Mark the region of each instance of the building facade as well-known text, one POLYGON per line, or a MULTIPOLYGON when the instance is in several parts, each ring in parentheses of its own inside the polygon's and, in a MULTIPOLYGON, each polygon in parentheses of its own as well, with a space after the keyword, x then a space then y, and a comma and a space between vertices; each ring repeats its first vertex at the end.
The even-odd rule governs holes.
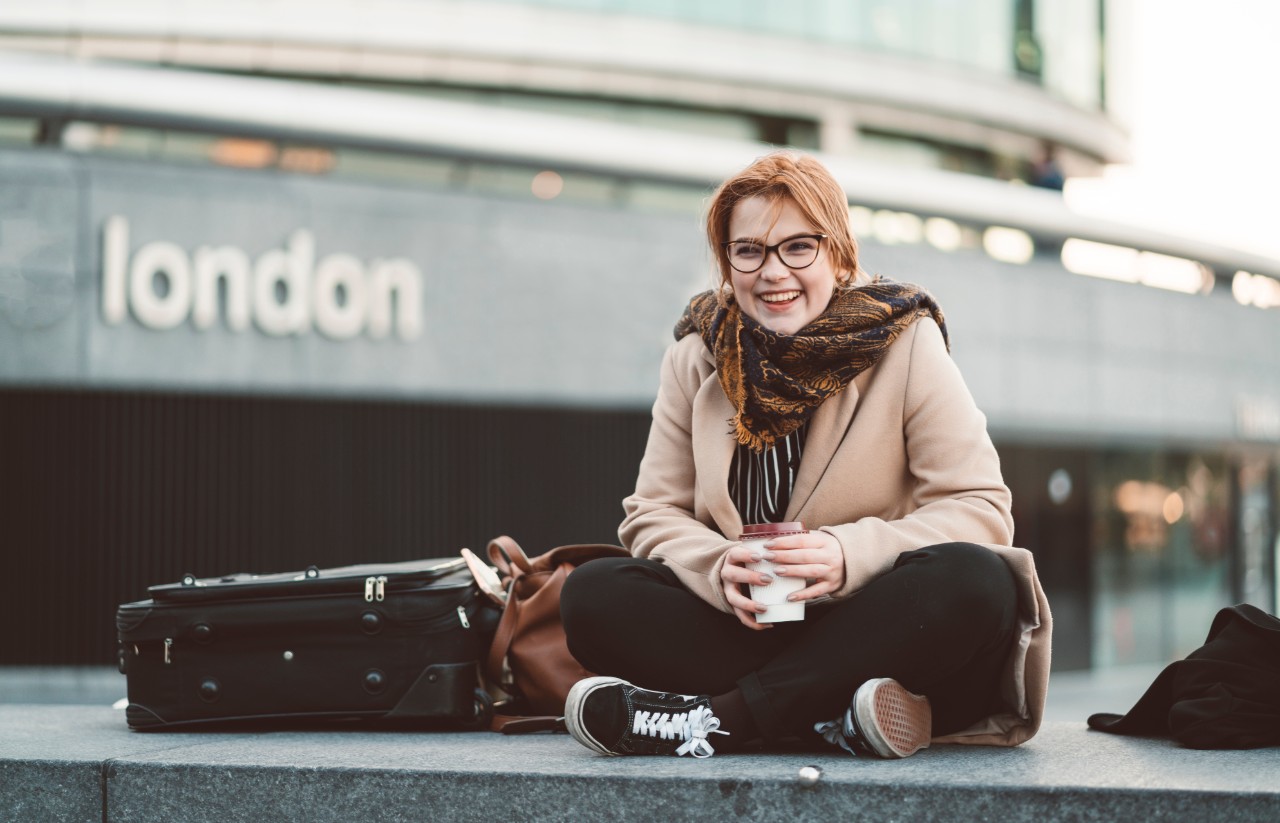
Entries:
POLYGON ((777 144, 817 151, 845 186, 866 269, 931 288, 947 313, 955 358, 990 425, 1015 501, 1016 541, 1034 551, 1057 618, 1056 666, 1070 668, 1163 662, 1198 647, 1216 608, 1243 599, 1275 611, 1280 498, 1280 263, 1200 242, 1080 217, 1036 174, 1047 153, 1070 176, 1125 160, 1124 89, 1107 56, 1124 42, 1124 4, 984 1, 961 15, 955 2, 650 3, 380 1, 376 3, 172 4, 132 0, 101 9, 68 3, 0 14, 0 453, 6 468, 1 512, 16 569, 0 585, 0 603, 11 622, 39 606, 42 578, 71 582, 63 622, 20 638, 0 652, 0 665, 95 664, 113 660, 113 606, 188 571, 203 575, 445 555, 508 532, 536 552, 566 542, 611 541, 643 448, 660 358, 686 299, 712 285, 712 261, 700 233, 701 209, 715 182, 777 144))

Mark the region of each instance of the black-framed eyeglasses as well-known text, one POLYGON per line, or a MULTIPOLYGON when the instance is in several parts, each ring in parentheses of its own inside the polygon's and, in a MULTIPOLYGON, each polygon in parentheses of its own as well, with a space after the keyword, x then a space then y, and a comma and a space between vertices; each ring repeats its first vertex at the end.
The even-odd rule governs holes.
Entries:
POLYGON ((726 257, 731 267, 741 273, 752 273, 762 268, 770 253, 776 252, 779 259, 787 268, 798 269, 806 268, 816 261, 823 241, 828 238, 826 234, 812 234, 790 237, 772 245, 751 241, 730 241, 723 244, 726 257))

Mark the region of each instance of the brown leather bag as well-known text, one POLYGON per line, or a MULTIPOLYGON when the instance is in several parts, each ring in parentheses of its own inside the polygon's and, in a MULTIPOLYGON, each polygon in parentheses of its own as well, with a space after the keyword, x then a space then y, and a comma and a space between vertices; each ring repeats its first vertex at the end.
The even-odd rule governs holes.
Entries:
POLYGON ((553 727, 546 723, 512 723, 511 715, 535 715, 553 719, 562 716, 566 697, 574 683, 591 675, 569 652, 560 615, 560 594, 568 575, 578 566, 595 558, 631 556, 625 548, 603 544, 585 544, 561 546, 531 560, 513 539, 505 535, 492 539, 488 545, 488 558, 499 570, 507 600, 487 659, 486 675, 514 698, 512 703, 499 709, 507 716, 495 718, 493 729, 509 732, 553 727))

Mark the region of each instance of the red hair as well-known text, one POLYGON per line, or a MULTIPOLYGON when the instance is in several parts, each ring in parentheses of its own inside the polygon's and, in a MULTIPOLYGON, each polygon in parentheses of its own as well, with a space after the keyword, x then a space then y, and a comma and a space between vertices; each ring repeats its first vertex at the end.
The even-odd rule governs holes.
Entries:
POLYGON ((850 226, 847 196, 826 167, 809 155, 792 151, 780 151, 763 156, 722 184, 712 197, 706 224, 707 237, 718 265, 722 286, 731 282, 732 272, 724 252, 724 245, 729 239, 729 224, 734 208, 743 200, 753 197, 763 197, 776 203, 786 198, 794 202, 808 221, 820 232, 827 235, 825 252, 831 255, 835 270, 847 273, 841 284, 852 282, 859 272, 857 243, 850 226))

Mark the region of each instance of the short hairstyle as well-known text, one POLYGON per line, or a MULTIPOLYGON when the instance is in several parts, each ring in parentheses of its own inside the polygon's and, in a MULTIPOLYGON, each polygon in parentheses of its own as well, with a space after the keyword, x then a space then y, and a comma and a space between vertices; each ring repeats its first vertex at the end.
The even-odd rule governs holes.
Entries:
POLYGON ((712 197, 706 223, 707 237, 718 266, 721 286, 731 283, 732 272, 723 245, 729 241, 729 222, 734 209, 743 199, 759 196, 776 202, 788 197, 795 203, 808 221, 827 237, 826 252, 831 254, 837 272, 846 272, 850 282, 859 276, 858 249, 850 224, 847 196, 828 169, 812 156, 797 151, 778 151, 761 157, 722 184, 712 197))

